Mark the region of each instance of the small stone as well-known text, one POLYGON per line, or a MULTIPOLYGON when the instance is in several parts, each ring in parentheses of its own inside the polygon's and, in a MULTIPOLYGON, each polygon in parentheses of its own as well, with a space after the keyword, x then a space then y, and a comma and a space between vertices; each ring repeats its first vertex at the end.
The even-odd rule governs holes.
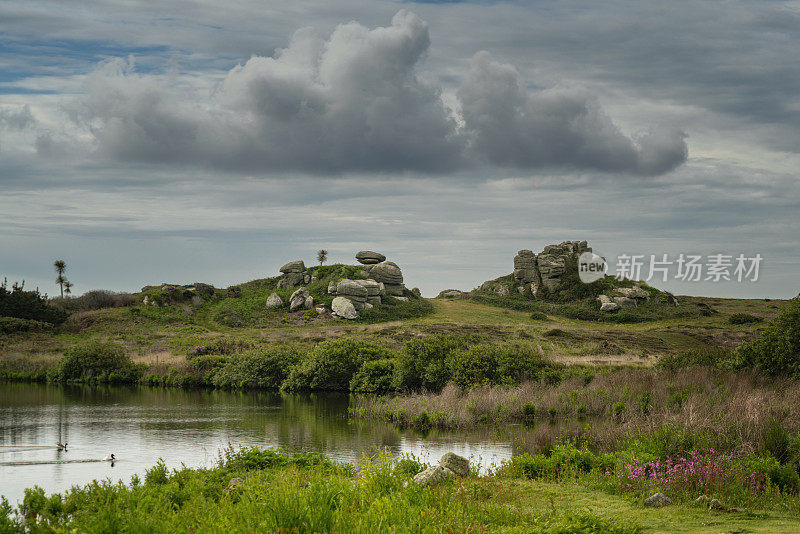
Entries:
POLYGON ((657 493, 649 497, 644 500, 644 505, 650 507, 660 507, 672 504, 671 499, 662 493, 657 493))
POLYGON ((616 291, 626 297, 633 299, 646 300, 649 298, 649 294, 645 291, 639 287, 630 287, 626 288, 617 288, 616 291))
POLYGON ((700 495, 702 496, 697 497, 694 502, 699 505, 706 506, 710 502, 710 498, 709 497, 705 495, 700 495))
POLYGON ((467 476, 469 473, 469 460, 452 452, 448 452, 441 457, 439 464, 440 466, 448 469, 458 476, 467 476))
POLYGON ((612 302, 611 298, 607 295, 602 294, 597 297, 598 301, 602 304, 610 303, 612 302))
POLYGON ((636 300, 626 297, 613 297, 613 301, 621 308, 637 308, 636 300))
POLYGON ((282 307, 284 303, 281 298, 277 293, 273 292, 266 300, 266 307, 269 309, 278 308, 282 307))
POLYGON ((436 484, 455 476, 453 472, 448 469, 441 466, 432 466, 414 476, 413 482, 423 486, 436 484))
POLYGON ((230 493, 230 492, 235 490, 239 487, 238 486, 244 483, 244 480, 241 478, 232 478, 229 482, 229 483, 226 489, 226 493, 230 493))
POLYGON ((394 296, 395 299, 405 302, 408 302, 409 300, 409 298, 408 297, 400 296, 394 296))
POLYGON ((330 282, 327 290, 328 294, 336 294, 336 283, 332 282, 330 282))
POLYGON ((326 312, 326 308, 323 306, 319 307, 316 307, 315 310, 317 313, 322 314, 326 312))
POLYGON ((712 499, 709 504, 709 508, 708 506, 709 511, 721 511, 726 512, 729 510, 728 509, 722 502, 717 499, 712 499))
POLYGON ((305 298, 303 305, 304 308, 309 310, 313 307, 314 301, 313 297, 309 295, 309 296, 305 298))

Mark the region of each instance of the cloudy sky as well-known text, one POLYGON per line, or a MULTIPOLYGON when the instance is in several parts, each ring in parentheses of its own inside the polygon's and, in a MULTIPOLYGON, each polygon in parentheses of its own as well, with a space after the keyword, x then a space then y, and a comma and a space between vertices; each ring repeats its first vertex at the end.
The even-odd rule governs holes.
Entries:
POLYGON ((620 253, 677 257, 681 254, 763 256, 758 282, 669 281, 652 283, 681 294, 753 297, 796 296, 800 249, 800 2, 584 1, 473 2, 309 1, 286 2, 178 0, 153 1, 11 1, 0 2, 0 275, 55 294, 53 259, 64 258, 77 293, 97 288, 131 291, 149 283, 206 281, 221 286, 274 275, 285 261, 301 258, 312 264, 318 248, 330 250, 330 261, 351 263, 358 249, 379 250, 403 268, 407 284, 430 296, 445 288, 471 289, 485 280, 511 272, 514 253, 566 240, 585 240, 613 263, 620 253))

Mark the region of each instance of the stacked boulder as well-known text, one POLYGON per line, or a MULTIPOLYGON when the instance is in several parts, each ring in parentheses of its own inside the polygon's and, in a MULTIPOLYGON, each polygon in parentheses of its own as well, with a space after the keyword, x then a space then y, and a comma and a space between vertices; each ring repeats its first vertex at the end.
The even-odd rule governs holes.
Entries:
POLYGON ((293 292, 289 300, 290 311, 294 312, 302 308, 305 309, 311 309, 313 306, 313 298, 306 287, 302 287, 293 292))
POLYGON ((281 267, 280 271, 283 275, 277 286, 278 289, 291 289, 301 285, 311 283, 311 277, 307 272, 303 260, 296 260, 288 263, 281 267))
POLYGON ((388 295, 402 296, 406 288, 403 283, 403 277, 401 269, 394 262, 383 262, 371 266, 368 272, 367 277, 375 281, 384 285, 385 293, 388 295))
POLYGON ((369 291, 357 281, 345 278, 337 282, 335 294, 339 297, 347 298, 358 312, 366 307, 369 291))

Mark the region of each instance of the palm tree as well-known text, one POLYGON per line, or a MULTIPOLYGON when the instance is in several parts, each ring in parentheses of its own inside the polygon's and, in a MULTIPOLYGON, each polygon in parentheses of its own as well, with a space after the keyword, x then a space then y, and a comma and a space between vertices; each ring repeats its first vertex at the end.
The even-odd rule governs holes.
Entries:
POLYGON ((56 283, 59 284, 61 292, 61 297, 63 300, 64 292, 64 285, 67 280, 65 276, 66 266, 65 261, 61 260, 56 260, 53 264, 58 276, 57 275, 56 283))
POLYGON ((317 254, 317 258, 320 264, 320 267, 326 261, 328 253, 328 251, 324 249, 320 249, 317 254))
POLYGON ((64 283, 64 293, 68 295, 72 294, 71 293, 71 287, 73 287, 73 284, 67 280, 64 283))

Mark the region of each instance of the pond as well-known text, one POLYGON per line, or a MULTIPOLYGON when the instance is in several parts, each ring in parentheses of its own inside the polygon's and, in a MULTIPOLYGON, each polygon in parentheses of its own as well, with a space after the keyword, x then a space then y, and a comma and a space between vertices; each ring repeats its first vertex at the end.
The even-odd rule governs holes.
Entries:
POLYGON ((485 469, 514 455, 514 431, 500 432, 489 429, 466 433, 432 431, 426 435, 380 423, 352 422, 348 417, 349 396, 340 394, 285 395, 275 393, 241 393, 212 390, 187 390, 136 387, 70 386, 0 382, 0 492, 13 504, 21 500, 25 488, 39 485, 49 493, 65 491, 72 486, 104 479, 129 481, 133 474, 141 475, 161 458, 169 468, 213 466, 225 446, 280 447, 290 452, 317 451, 337 460, 355 463, 378 448, 388 448, 395 456, 410 452, 424 461, 434 463, 448 450, 471 458, 485 469), (113 464, 101 460, 112 453, 118 458, 113 464), (58 442, 68 444, 67 451, 57 450, 58 442))

